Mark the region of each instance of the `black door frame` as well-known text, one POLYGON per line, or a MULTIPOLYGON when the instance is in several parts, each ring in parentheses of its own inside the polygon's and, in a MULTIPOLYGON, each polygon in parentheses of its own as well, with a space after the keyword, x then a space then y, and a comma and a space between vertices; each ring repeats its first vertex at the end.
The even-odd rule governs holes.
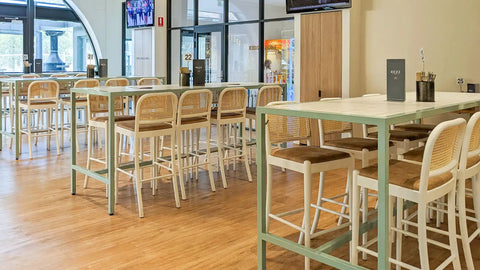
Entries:
POLYGON ((225 82, 228 81, 228 77, 226 58, 226 47, 227 45, 225 41, 225 27, 222 25, 217 25, 219 24, 215 25, 207 25, 195 26, 194 29, 194 59, 198 59, 198 35, 201 34, 206 34, 214 32, 220 32, 221 36, 221 76, 222 74, 221 82, 225 82))

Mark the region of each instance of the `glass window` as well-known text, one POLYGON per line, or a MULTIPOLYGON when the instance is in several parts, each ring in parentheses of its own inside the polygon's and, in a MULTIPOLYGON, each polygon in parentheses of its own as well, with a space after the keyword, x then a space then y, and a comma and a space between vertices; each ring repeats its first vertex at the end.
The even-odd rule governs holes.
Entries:
POLYGON ((259 0, 229 0, 229 22, 245 21, 250 20, 259 20, 259 0))
POLYGON ((223 23, 224 19, 224 1, 222 0, 199 0, 198 17, 199 25, 222 23, 223 23))
POLYGON ((284 0, 265 0, 265 19, 278 18, 288 17, 292 17, 294 16, 290 14, 286 14, 286 1, 284 0))
POLYGON ((172 27, 193 26, 194 22, 194 15, 193 0, 174 0, 176 1, 171 1, 172 17, 171 15, 172 23, 172 27))
POLYGON ((82 24, 74 22, 60 21, 43 20, 35 19, 35 59, 42 59, 43 63, 43 72, 50 72, 77 71, 86 71, 86 59, 88 54, 93 54, 93 49, 89 38, 82 24))
POLYGON ((294 51, 294 20, 288 20, 284 21, 269 22, 265 23, 264 45, 265 51, 264 59, 265 63, 264 76, 264 81, 272 83, 287 83, 287 100, 294 100, 294 51))
POLYGON ((0 72, 23 72, 23 22, 20 20, 15 20, 11 22, 0 22, 0 72))
POLYGON ((259 31, 258 33, 259 27, 258 22, 253 24, 249 24, 233 25, 229 26, 228 49, 228 81, 235 82, 258 82, 259 45, 258 41, 259 31))

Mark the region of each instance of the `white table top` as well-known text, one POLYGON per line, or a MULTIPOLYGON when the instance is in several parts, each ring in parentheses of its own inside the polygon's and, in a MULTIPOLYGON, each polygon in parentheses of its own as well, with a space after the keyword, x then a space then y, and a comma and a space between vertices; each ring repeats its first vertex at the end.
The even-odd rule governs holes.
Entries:
POLYGON ((77 92, 83 92, 87 91, 90 93, 130 93, 148 91, 153 91, 151 92, 160 91, 186 90, 203 89, 211 89, 232 87, 236 87, 255 88, 260 86, 275 85, 283 85, 281 84, 275 84, 255 82, 225 82, 223 83, 208 83, 204 86, 190 86, 168 85, 141 86, 128 86, 120 87, 104 86, 89 88, 72 88, 72 91, 77 92))
MULTIPOLYGON (((284 111, 298 111, 315 114, 326 114, 349 117, 385 119, 394 117, 439 110, 446 109, 453 107, 459 107, 455 110, 469 108, 475 106, 480 102, 480 94, 474 93, 444 92, 435 92, 435 102, 416 102, 416 92, 406 92, 406 102, 390 101, 386 101, 386 95, 373 96, 333 100, 280 105, 274 106, 275 110, 278 109, 284 111)), ((274 113, 270 109, 268 113, 274 113)))

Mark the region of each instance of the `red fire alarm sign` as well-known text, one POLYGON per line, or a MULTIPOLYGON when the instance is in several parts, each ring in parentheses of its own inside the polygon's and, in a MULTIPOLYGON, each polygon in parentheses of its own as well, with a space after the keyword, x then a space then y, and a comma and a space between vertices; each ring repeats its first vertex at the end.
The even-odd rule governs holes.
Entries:
POLYGON ((163 17, 158 17, 158 25, 159 27, 163 27, 164 26, 164 22, 163 17))

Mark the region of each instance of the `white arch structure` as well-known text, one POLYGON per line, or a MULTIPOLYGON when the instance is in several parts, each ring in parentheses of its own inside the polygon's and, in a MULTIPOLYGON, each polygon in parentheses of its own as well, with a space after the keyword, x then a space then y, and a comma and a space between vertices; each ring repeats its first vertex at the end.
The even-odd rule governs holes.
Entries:
POLYGON ((95 51, 97 59, 101 59, 103 58, 101 48, 97 38, 93 29, 88 21, 82 12, 76 5, 73 1, 74 0, 64 0, 68 5, 76 14, 79 17, 89 36, 95 51))

